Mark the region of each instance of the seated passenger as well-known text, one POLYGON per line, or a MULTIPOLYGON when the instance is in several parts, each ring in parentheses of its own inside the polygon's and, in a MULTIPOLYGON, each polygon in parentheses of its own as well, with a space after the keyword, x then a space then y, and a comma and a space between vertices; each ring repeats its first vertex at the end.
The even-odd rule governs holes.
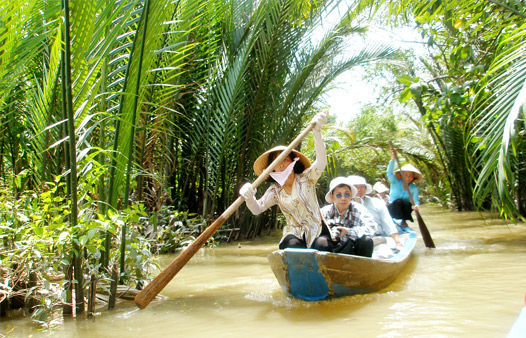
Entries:
MULTIPOLYGON (((389 203, 389 199, 390 197, 388 193, 389 192, 389 188, 382 182, 376 182, 373 186, 373 193, 374 197, 378 198, 383 201, 386 205, 389 203)), ((382 181, 384 180, 383 178, 382 181)))
POLYGON ((330 182, 330 188, 325 197, 326 201, 332 203, 321 208, 322 215, 326 221, 332 232, 339 236, 340 240, 333 252, 369 257, 373 256, 372 255, 374 244, 371 238, 376 232, 376 224, 373 218, 364 207, 352 201, 352 199, 356 194, 356 190, 346 177, 337 177, 330 182))
MULTIPOLYGON (((364 177, 353 175, 348 177, 351 183, 357 190, 357 194, 354 201, 365 206, 365 207, 373 217, 378 226, 375 235, 378 236, 390 236, 394 241, 388 241, 388 245, 396 252, 400 251, 402 247, 397 229, 384 202, 377 198, 368 196, 366 195, 372 191, 371 185, 366 182, 364 177)), ((375 242, 382 242, 378 240, 375 239, 375 242)), ((381 240, 385 243, 385 238, 381 240)))

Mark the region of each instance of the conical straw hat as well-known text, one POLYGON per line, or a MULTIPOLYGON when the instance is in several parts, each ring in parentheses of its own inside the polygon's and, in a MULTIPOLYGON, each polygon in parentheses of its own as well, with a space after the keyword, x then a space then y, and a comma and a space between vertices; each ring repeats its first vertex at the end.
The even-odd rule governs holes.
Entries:
MULTIPOLYGON (((279 145, 267 151, 258 157, 254 163, 253 167, 255 172, 257 176, 260 176, 270 163, 268 161, 269 154, 275 151, 282 151, 286 149, 286 146, 279 145)), ((300 152, 294 149, 292 151, 296 156, 300 158, 300 162, 304 165, 305 169, 311 166, 310 160, 304 155, 300 152)))
MULTIPOLYGON (((418 181, 422 179, 422 175, 420 171, 415 167, 411 164, 407 164, 401 167, 401 169, 402 171, 413 172, 415 177, 414 182, 418 181)), ((398 169, 394 171, 395 175, 399 178, 401 178, 400 173, 400 169, 398 169)))

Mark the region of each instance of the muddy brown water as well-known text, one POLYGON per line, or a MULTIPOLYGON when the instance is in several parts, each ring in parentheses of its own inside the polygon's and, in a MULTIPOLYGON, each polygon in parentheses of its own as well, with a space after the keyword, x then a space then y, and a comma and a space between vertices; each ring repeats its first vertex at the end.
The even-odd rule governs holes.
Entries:
MULTIPOLYGON (((508 223, 477 212, 453 212, 432 206, 424 206, 421 213, 437 246, 434 250, 425 249, 421 237, 405 270, 388 288, 372 294, 352 296, 317 302, 309 302, 287 297, 280 288, 269 266, 266 256, 278 247, 279 233, 255 240, 224 244, 217 248, 200 250, 163 291, 166 300, 152 302, 145 310, 138 310, 132 302, 119 303, 113 311, 102 310, 92 319, 57 318, 54 327, 43 330, 26 318, 4 319, 0 322, 0 337, 276 337, 431 337, 435 338, 456 337, 505 337, 522 307, 526 290, 526 225, 508 223)), ((176 256, 162 256, 161 264, 165 266, 176 256)), ((417 223, 412 226, 418 231, 417 223)))

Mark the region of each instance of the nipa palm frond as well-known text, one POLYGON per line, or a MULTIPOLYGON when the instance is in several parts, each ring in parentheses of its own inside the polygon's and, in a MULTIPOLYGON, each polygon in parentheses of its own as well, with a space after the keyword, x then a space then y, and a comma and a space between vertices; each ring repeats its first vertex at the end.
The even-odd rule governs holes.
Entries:
POLYGON ((509 217, 519 214, 514 197, 516 173, 513 167, 520 142, 518 141, 519 128, 524 128, 523 124, 517 123, 518 119, 524 118, 524 108, 526 100, 526 49, 522 46, 526 36, 526 26, 522 26, 507 40, 503 41, 503 53, 497 58, 489 72, 489 76, 494 76, 493 80, 489 82, 488 88, 494 88, 493 94, 489 99, 489 105, 484 101, 479 103, 482 108, 478 110, 475 132, 480 151, 476 164, 479 170, 474 193, 480 204, 487 196, 493 193, 500 201, 505 214, 509 217))

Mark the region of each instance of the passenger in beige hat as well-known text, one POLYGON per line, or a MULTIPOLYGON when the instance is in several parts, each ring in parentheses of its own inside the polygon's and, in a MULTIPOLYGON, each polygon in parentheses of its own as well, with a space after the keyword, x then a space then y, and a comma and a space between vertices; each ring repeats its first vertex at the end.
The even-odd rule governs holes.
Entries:
MULTIPOLYGON (((323 251, 333 251, 333 242, 330 232, 321 215, 316 193, 315 185, 325 169, 327 162, 327 156, 321 133, 321 127, 327 119, 328 112, 323 112, 316 115, 311 122, 316 124, 312 131, 314 137, 316 153, 316 160, 312 165, 307 157, 298 151, 294 150, 275 168, 269 179, 274 182, 267 190, 260 199, 256 200, 255 196, 256 192, 251 183, 247 183, 241 187, 240 194, 245 200, 247 206, 252 213, 257 215, 277 204, 280 208, 286 220, 286 224, 283 230, 283 236, 280 241, 279 248, 311 248, 323 251)), ((267 167, 287 147, 279 146, 266 151, 254 162, 254 171, 259 177, 267 167)))
MULTIPOLYGON (((389 237, 393 240, 388 242, 389 246, 396 252, 400 251, 402 247, 396 226, 384 202, 376 197, 371 197, 366 194, 370 193, 373 190, 370 184, 369 185, 364 177, 356 175, 350 175, 348 178, 351 183, 357 190, 357 195, 354 199, 355 202, 364 206, 369 212, 373 216, 374 220, 378 226, 375 235, 380 237, 389 237)), ((379 241, 380 240, 374 237, 375 241, 379 241)), ((385 242, 385 238, 381 240, 385 242)))

